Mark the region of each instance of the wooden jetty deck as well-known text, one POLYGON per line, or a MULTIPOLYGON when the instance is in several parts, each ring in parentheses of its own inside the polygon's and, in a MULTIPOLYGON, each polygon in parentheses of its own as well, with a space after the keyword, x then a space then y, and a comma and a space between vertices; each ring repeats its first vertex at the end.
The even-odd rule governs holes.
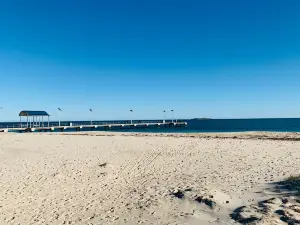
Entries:
POLYGON ((138 128, 159 127, 183 127, 187 126, 187 122, 166 122, 164 123, 147 123, 125 124, 115 124, 93 125, 87 125, 65 126, 59 126, 41 127, 37 127, 9 128, 2 128, 1 127, 0 132, 48 132, 58 131, 62 132, 66 130, 72 130, 79 131, 83 129, 102 129, 106 130, 119 129, 131 129, 138 128))

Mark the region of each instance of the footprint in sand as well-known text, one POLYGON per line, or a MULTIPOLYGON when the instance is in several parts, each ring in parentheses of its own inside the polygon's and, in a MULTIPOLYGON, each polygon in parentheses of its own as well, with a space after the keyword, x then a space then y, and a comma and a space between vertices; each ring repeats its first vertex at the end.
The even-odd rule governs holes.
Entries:
POLYGON ((106 161, 105 163, 101 163, 97 165, 100 167, 104 167, 104 169, 107 165, 106 161))

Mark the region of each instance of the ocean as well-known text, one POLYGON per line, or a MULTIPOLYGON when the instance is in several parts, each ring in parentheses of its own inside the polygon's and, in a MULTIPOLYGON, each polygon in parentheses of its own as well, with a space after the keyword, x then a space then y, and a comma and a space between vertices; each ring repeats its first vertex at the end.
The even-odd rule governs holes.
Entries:
MULTIPOLYGON (((179 121, 184 121, 188 123, 187 127, 170 128, 160 127, 161 128, 153 127, 147 128, 125 129, 114 129, 109 131, 120 132, 140 132, 161 133, 159 132, 168 133, 190 133, 213 132, 233 132, 256 131, 263 131, 286 132, 300 132, 300 118, 271 118, 269 119, 265 118, 263 119, 196 119, 188 120, 182 119, 179 121)), ((75 125, 90 124, 90 121, 62 121, 61 124, 63 126, 68 126, 71 122, 75 125)), ((93 124, 118 123, 127 123, 130 121, 93 121, 93 124)), ((0 127, 10 127, 20 125, 16 121, 11 123, 0 123, 0 127)), ((140 121, 134 121, 134 123, 143 122, 157 122, 162 120, 144 120, 140 121)), ((57 122, 50 122, 50 126, 58 126, 57 122)), ((91 129, 92 131, 99 130, 104 130, 100 128, 98 129, 91 129)), ((88 131, 89 129, 86 129, 82 131, 88 131)))
POLYGON ((222 132, 255 131, 264 131, 287 132, 300 132, 300 118, 264 118, 262 119, 223 119, 201 120, 190 120, 189 128, 187 129, 194 130, 198 130, 204 132, 222 132))
POLYGON ((262 131, 285 132, 300 132, 300 118, 265 118, 261 119, 211 119, 203 120, 199 119, 185 120, 180 120, 188 122, 188 126, 183 128, 182 127, 174 128, 158 128, 136 129, 131 129, 126 132, 146 132, 157 133, 161 132, 176 133, 193 133, 216 132, 234 132, 257 131, 262 131))

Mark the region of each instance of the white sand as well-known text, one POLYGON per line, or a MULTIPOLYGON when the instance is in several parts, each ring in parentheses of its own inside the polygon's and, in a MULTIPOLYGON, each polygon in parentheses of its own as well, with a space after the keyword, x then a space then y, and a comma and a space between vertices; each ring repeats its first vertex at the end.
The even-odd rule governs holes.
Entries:
MULTIPOLYGON (((300 134, 261 133, 184 135, 156 134, 133 134, 90 132, 92 133, 36 134, 0 134, 0 224, 173 224, 237 224, 229 216, 236 207, 253 205, 259 201, 273 197, 270 184, 300 173, 300 134), (270 138, 279 140, 264 140, 270 138)), ((272 215, 272 218, 266 217, 263 224, 287 224, 272 215)))

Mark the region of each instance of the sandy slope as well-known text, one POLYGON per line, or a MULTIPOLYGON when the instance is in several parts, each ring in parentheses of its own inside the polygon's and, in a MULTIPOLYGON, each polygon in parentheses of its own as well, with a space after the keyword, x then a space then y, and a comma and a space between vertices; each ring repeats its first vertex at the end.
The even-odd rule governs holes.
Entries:
MULTIPOLYGON (((254 205, 258 201, 272 197, 268 184, 281 180, 300 171, 300 143, 298 134, 267 134, 255 133, 211 135, 184 137, 186 135, 151 135, 112 133, 65 133, 65 135, 51 134, 0 134, 0 224, 193 224, 236 224, 229 216, 236 207, 254 205), (268 136, 279 140, 263 140, 268 136)), ((276 218, 272 221, 267 219, 265 224, 286 224, 276 218)))

